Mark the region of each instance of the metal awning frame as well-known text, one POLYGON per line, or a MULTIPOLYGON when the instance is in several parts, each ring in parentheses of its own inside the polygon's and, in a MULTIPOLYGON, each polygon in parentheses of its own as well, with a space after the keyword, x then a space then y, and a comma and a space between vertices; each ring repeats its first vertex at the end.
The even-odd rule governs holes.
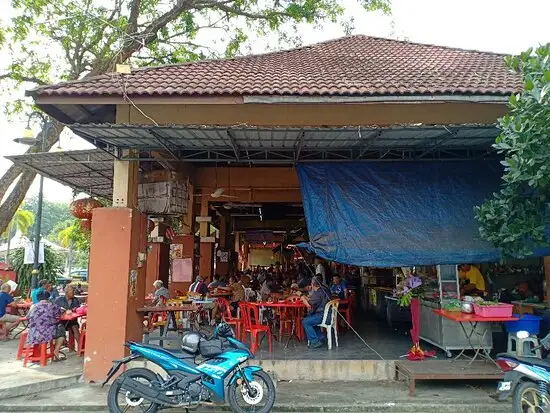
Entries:
POLYGON ((100 124, 70 125, 75 133, 117 159, 124 160, 211 163, 291 165, 300 162, 359 160, 427 160, 496 158, 491 146, 499 131, 494 125, 460 125, 444 126, 408 125, 383 128, 369 127, 323 128, 258 128, 238 126, 232 127, 168 126, 100 124))

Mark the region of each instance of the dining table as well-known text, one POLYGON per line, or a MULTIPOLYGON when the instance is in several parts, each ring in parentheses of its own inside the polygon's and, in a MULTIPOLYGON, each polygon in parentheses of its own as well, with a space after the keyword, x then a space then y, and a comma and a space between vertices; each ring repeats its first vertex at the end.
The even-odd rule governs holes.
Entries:
MULTIPOLYGON (((292 339, 295 339, 300 342, 304 340, 303 330, 301 321, 303 317, 304 310, 307 310, 307 306, 301 301, 294 302, 276 301, 272 302, 268 301, 266 302, 253 302, 249 303, 262 308, 277 309, 281 311, 281 316, 289 310, 295 310, 295 312, 291 312, 290 316, 288 320, 291 324, 291 332, 284 348, 287 349, 292 339)), ((279 341, 281 341, 283 337, 279 337, 279 341)))
POLYGON ((197 310, 197 305, 184 303, 176 305, 166 305, 152 306, 150 305, 139 308, 136 311, 144 316, 150 314, 166 314, 166 325, 160 325, 160 332, 159 336, 152 336, 148 330, 145 331, 144 336, 144 342, 147 344, 150 340, 159 341, 160 346, 164 345, 164 340, 168 340, 168 331, 176 331, 179 335, 183 334, 183 326, 181 332, 178 328, 176 314, 180 312, 188 312, 197 310))

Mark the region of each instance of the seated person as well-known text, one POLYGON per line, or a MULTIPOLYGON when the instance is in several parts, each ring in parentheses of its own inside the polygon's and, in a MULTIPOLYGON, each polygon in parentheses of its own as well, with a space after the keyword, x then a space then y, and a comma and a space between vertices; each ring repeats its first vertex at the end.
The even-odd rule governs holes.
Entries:
POLYGON ((484 278, 480 271, 475 267, 469 264, 465 264, 458 267, 459 272, 459 276, 461 283, 461 296, 474 294, 478 294, 483 295, 486 291, 486 287, 484 278))
POLYGON ((298 285, 301 290, 302 290, 309 286, 311 282, 311 279, 307 276, 302 273, 300 273, 297 280, 298 285))
POLYGON ((225 287, 226 285, 225 281, 222 281, 220 276, 219 274, 215 274, 213 277, 213 281, 208 285, 208 289, 210 290, 214 290, 219 287, 225 287))
POLYGON ((189 292, 192 293, 196 294, 205 295, 208 293, 208 288, 206 284, 204 282, 202 277, 201 276, 197 276, 194 283, 191 284, 189 288, 189 292))
POLYGON ((330 289, 332 296, 343 300, 348 298, 348 289, 346 281, 342 280, 340 276, 336 274, 336 275, 333 276, 333 283, 330 289))
POLYGON ((6 329, 8 333, 16 327, 19 323, 20 317, 16 315, 8 314, 8 307, 15 305, 14 300, 10 293, 11 293, 11 287, 7 282, 1 286, 0 291, 0 322, 6 323, 6 329))
POLYGON ((31 295, 32 303, 34 304, 38 303, 38 295, 40 292, 45 291, 48 284, 47 280, 43 279, 38 281, 38 285, 39 286, 31 291, 31 295))
POLYGON ((273 279, 269 276, 264 282, 261 287, 259 292, 261 297, 262 302, 263 301, 267 301, 269 297, 273 290, 272 288, 273 286, 273 279))
POLYGON ((232 309, 232 314, 236 317, 238 307, 238 303, 245 300, 245 291, 243 285, 239 282, 237 282, 236 277, 232 276, 229 279, 229 287, 231 288, 232 294, 230 302, 232 309))
POLYGON ((319 348, 323 346, 324 336, 318 326, 322 321, 326 304, 330 301, 330 291, 326 286, 322 284, 322 277, 317 276, 312 279, 312 295, 308 297, 304 295, 302 296, 302 300, 308 309, 308 315, 301 321, 310 347, 313 348, 319 348))
POLYGON ((163 299, 165 300, 164 301, 169 299, 170 298, 170 294, 168 289, 164 286, 162 281, 160 280, 156 280, 153 284, 153 285, 155 289, 154 296, 152 304, 153 306, 160 305, 163 303, 163 299))
POLYGON ((528 282, 518 282, 511 293, 513 300, 530 302, 535 303, 540 301, 538 297, 534 294, 530 287, 528 282))
POLYGON ((59 361, 66 358, 64 354, 60 353, 60 349, 65 339, 65 331, 63 327, 59 322, 59 318, 63 315, 64 311, 59 307, 50 301, 50 297, 48 291, 42 291, 37 294, 38 303, 32 306, 27 316, 29 323, 29 327, 26 345, 28 346, 55 341, 54 354, 54 361, 59 361))
MULTIPOLYGON (((65 295, 56 299, 53 303, 65 311, 74 311, 80 307, 80 302, 75 296, 75 289, 72 285, 67 285, 65 289, 65 295)), ((67 321, 61 323, 66 331, 72 332, 74 336, 75 342, 78 343, 80 339, 80 334, 79 325, 77 320, 73 320, 67 321)))

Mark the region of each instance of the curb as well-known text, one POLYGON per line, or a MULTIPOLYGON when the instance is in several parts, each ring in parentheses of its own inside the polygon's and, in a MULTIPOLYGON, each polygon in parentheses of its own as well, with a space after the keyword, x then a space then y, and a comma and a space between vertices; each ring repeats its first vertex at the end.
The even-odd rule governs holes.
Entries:
MULTIPOLYGON (((417 403, 397 403, 387 402, 385 403, 379 403, 352 405, 347 406, 337 405, 311 406, 289 405, 275 405, 272 411, 290 413, 304 412, 319 413, 323 412, 376 413, 389 412, 410 413, 422 411, 436 411, 442 413, 502 413, 508 404, 500 403, 465 404, 460 406, 450 403, 431 403, 427 404, 417 403)), ((47 405, 30 406, 16 405, 9 405, 1 404, 0 411, 5 412, 107 412, 107 405, 102 405, 57 406, 47 405)), ((206 411, 227 412, 231 411, 228 405, 214 406, 202 405, 200 411, 206 411)))
MULTIPOLYGON (((0 389, 0 400, 2 400, 41 393, 56 389, 67 388, 79 383, 82 378, 82 373, 55 379, 41 381, 35 383, 9 387, 0 389)), ((3 410, 0 406, 0 411, 4 411, 3 410)))

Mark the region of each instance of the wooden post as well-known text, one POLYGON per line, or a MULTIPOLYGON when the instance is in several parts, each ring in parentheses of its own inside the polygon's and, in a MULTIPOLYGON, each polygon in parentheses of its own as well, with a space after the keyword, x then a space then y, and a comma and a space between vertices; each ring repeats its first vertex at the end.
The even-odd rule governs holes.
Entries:
MULTIPOLYGON (((124 207, 136 209, 138 208, 138 161, 124 161, 114 160, 113 181, 113 207, 124 207)), ((125 155, 129 155, 131 152, 126 151, 125 155)))
MULTIPOLYGON (((214 256, 213 251, 214 244, 210 242, 200 242, 200 264, 199 269, 200 275, 204 280, 206 282, 210 282, 213 271, 213 260, 214 256)), ((209 215, 209 202, 207 194, 210 193, 206 190, 202 191, 203 196, 201 200, 201 217, 205 217, 209 215)), ((210 222, 200 222, 200 237, 209 237, 210 233, 210 222)))

